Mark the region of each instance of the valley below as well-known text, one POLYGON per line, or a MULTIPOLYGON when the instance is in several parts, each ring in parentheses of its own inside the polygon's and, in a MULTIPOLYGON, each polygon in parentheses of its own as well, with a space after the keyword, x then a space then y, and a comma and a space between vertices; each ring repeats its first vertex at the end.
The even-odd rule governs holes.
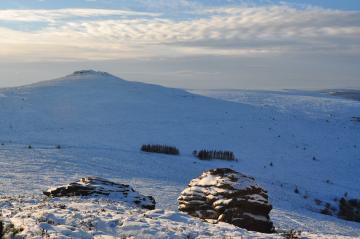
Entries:
POLYGON ((207 223, 178 211, 177 199, 192 179, 198 177, 205 170, 217 168, 229 168, 255 178, 257 183, 267 190, 273 209, 269 214, 278 232, 294 230, 303 232, 301 238, 360 238, 360 226, 358 222, 344 220, 332 215, 325 215, 320 212, 327 207, 337 207, 341 197, 360 199, 360 123, 351 119, 360 116, 360 102, 333 96, 322 92, 291 91, 195 90, 182 90, 123 80, 104 72, 84 71, 75 73, 60 79, 21 87, 0 89, 0 206, 2 217, 23 229, 18 236, 36 235, 40 238, 45 235, 52 238, 283 238, 282 233, 266 234, 248 231, 226 223, 214 224, 207 223), (130 185, 137 191, 154 197, 157 203, 155 211, 142 211, 121 203, 102 200, 73 198, 45 199, 41 192, 51 187, 67 184, 87 176, 95 176, 130 185), (235 153, 237 161, 200 160, 192 155, 192 151, 202 149, 229 150, 235 153), (180 150, 179 156, 147 153, 139 151, 142 144, 171 144, 180 150), (54 224, 37 220, 45 214, 53 218, 54 224), (83 227, 78 223, 89 219, 95 226, 83 227), (75 209, 81 212, 81 220, 71 212, 75 209), (67 209, 59 210, 57 204, 65 204, 67 209), (111 227, 113 220, 124 222, 111 227), (96 211, 98 218, 92 218, 96 211))

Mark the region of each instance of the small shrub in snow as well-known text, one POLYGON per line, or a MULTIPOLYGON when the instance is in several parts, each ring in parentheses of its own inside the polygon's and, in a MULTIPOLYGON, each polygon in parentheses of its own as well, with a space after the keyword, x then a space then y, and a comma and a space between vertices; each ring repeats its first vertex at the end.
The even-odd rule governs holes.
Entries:
POLYGON ((197 152, 196 157, 197 157, 201 160, 207 160, 216 159, 227 160, 231 161, 236 159, 234 153, 230 151, 225 151, 207 150, 201 150, 197 152))
POLYGON ((327 215, 336 215, 340 218, 346 220, 358 222, 360 222, 360 199, 347 199, 343 196, 339 201, 336 197, 333 201, 338 203, 337 207, 328 202, 324 203, 317 199, 318 200, 314 202, 318 205, 324 205, 323 209, 320 210, 320 213, 327 215))
POLYGON ((353 221, 360 222, 360 199, 345 199, 344 197, 340 199, 339 204, 339 209, 338 216, 343 219, 353 221))
POLYGON ((328 178, 325 182, 328 184, 333 184, 328 178))
POLYGON ((352 121, 356 122, 360 122, 360 117, 352 117, 352 121))
POLYGON ((43 228, 41 228, 41 234, 42 238, 45 238, 50 237, 50 236, 47 230, 43 228))
POLYGON ((300 193, 298 187, 296 186, 294 190, 294 193, 299 194, 300 193))
POLYGON ((326 215, 331 215, 329 216, 333 215, 333 211, 332 211, 330 203, 326 203, 324 208, 319 212, 326 215))
POLYGON ((302 232, 301 231, 297 231, 292 229, 289 231, 283 232, 281 235, 286 239, 297 239, 301 237, 302 232))
POLYGON ((141 150, 141 151, 148 152, 158 153, 174 155, 179 155, 180 153, 178 149, 176 147, 164 145, 160 145, 156 144, 157 145, 145 144, 147 145, 142 145, 141 150))
POLYGON ((18 234, 24 230, 22 227, 15 227, 14 224, 10 223, 8 223, 4 224, 1 220, 0 225, 0 230, 1 228, 0 234, 0 238, 15 238, 17 234, 18 234))
POLYGON ((320 205, 322 204, 322 201, 319 199, 314 199, 315 204, 319 206, 320 205))

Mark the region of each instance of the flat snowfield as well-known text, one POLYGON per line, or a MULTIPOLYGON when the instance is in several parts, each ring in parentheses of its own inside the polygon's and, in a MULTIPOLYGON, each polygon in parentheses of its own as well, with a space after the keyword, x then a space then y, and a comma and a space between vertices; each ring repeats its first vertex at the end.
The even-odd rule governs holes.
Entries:
POLYGON ((84 74, 74 74, 61 79, 27 86, 0 90, 0 185, 1 205, 4 214, 17 205, 28 207, 29 221, 21 221, 19 213, 12 218, 17 225, 22 224, 29 234, 40 213, 47 213, 54 217, 58 226, 47 227, 47 232, 52 237, 106 238, 126 236, 133 238, 217 238, 221 235, 236 238, 279 238, 279 235, 269 235, 250 232, 227 225, 211 225, 177 212, 177 197, 190 181, 206 169, 228 167, 253 177, 269 192, 270 200, 274 207, 271 216, 277 229, 283 230, 294 229, 304 231, 305 238, 360 238, 360 224, 339 219, 318 213, 326 202, 336 206, 335 199, 347 194, 351 198, 360 198, 360 123, 351 119, 360 116, 360 102, 338 98, 321 93, 294 91, 271 92, 253 91, 187 91, 140 83, 125 81, 104 73, 91 72, 84 74), (97 176, 118 182, 129 184, 142 194, 155 196, 158 211, 142 213, 122 204, 109 204, 105 206, 114 220, 131 222, 131 227, 125 223, 116 224, 116 229, 111 229, 111 220, 104 222, 106 215, 98 214, 99 228, 76 227, 77 234, 72 235, 66 225, 76 224, 70 211, 61 211, 56 207, 56 203, 66 203, 77 210, 98 210, 102 203, 90 201, 81 203, 76 199, 63 202, 52 201, 45 204, 40 211, 33 206, 43 203, 38 197, 46 188, 75 181, 84 176, 97 176), (200 161, 192 156, 192 151, 201 149, 232 150, 239 161, 200 161), (140 146, 147 143, 173 145, 180 149, 180 157, 140 152, 140 146), (21 200, 10 206, 5 203, 6 196, 25 195, 35 195, 33 200, 21 200), (136 227, 141 229, 142 235, 136 235, 136 227), (297 187, 299 193, 294 192, 297 187))

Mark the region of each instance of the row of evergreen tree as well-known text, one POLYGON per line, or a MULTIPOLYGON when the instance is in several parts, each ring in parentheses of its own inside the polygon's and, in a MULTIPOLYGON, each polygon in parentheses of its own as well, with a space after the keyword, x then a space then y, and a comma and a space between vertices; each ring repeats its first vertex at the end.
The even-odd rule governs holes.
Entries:
POLYGON ((175 147, 166 145, 161 145, 157 144, 153 145, 149 144, 145 144, 141 146, 141 151, 148 152, 160 153, 174 155, 178 155, 180 154, 179 150, 175 147))
MULTIPOLYGON (((198 158, 202 160, 208 160, 215 159, 226 160, 231 161, 236 159, 234 153, 230 151, 209 150, 203 150, 205 149, 198 151, 197 150, 193 151, 193 155, 198 158)), ((167 154, 174 155, 179 155, 180 153, 179 149, 173 146, 164 145, 156 144, 145 144, 141 146, 141 151, 148 152, 167 154)))
POLYGON ((234 153, 230 151, 225 151, 207 150, 202 150, 198 151, 194 151, 193 154, 195 156, 202 160, 207 160, 216 159, 227 160, 231 161, 236 159, 234 153))

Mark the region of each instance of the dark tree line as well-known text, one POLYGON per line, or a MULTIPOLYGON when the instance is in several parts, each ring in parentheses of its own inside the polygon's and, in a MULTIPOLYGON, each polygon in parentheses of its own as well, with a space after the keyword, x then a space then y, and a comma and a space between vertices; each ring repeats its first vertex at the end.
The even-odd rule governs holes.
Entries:
POLYGON ((142 145, 141 150, 142 151, 146 152, 150 152, 166 154, 175 155, 179 155, 180 153, 178 149, 176 147, 164 145, 157 145, 159 144, 154 145, 148 144, 144 144, 146 145, 142 145))
POLYGON ((234 153, 230 151, 225 151, 207 150, 201 150, 199 151, 195 151, 193 152, 194 156, 195 156, 202 160, 207 160, 216 159, 227 160, 231 161, 236 159, 234 153))
MULTIPOLYGON (((234 153, 230 151, 210 150, 204 150, 196 151, 197 150, 193 151, 193 155, 201 160, 207 160, 216 159, 232 161, 232 160, 236 160, 235 154, 234 153)), ((179 155, 180 153, 179 149, 173 146, 164 145, 156 144, 145 144, 141 146, 141 151, 146 152, 159 153, 173 155, 179 155)))

